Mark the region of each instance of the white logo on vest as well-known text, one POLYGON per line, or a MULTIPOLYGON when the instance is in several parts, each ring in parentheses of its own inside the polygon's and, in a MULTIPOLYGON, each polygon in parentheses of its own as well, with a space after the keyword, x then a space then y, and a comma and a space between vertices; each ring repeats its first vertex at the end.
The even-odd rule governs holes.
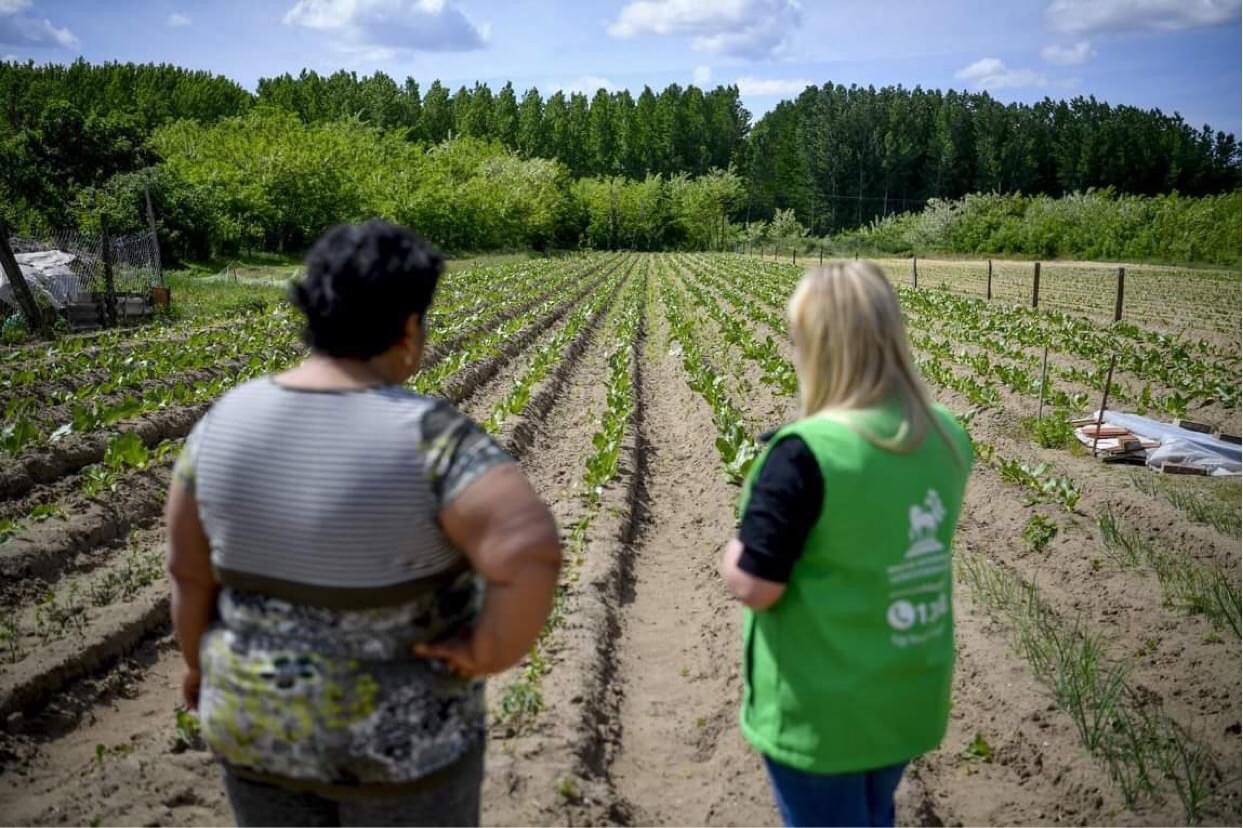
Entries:
POLYGON ((892 631, 891 642, 898 647, 919 645, 945 634, 948 628, 944 622, 950 610, 948 597, 949 555, 947 546, 938 536, 948 512, 937 490, 928 489, 922 502, 911 505, 907 511, 909 523, 908 546, 902 563, 888 567, 890 601, 886 614, 886 622, 892 631))
POLYGON ((911 505, 908 511, 910 526, 908 539, 912 543, 906 554, 906 559, 943 551, 944 546, 936 536, 940 526, 946 515, 946 510, 940 496, 935 490, 929 489, 922 504, 911 505))

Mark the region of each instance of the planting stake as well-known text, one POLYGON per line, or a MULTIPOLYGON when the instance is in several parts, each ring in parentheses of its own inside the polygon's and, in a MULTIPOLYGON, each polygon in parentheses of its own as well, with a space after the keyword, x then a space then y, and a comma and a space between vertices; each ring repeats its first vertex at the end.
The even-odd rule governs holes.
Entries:
POLYGON ((1038 422, 1042 420, 1045 399, 1047 379, 1049 346, 1046 343, 1043 354, 1038 413, 1038 422))
POLYGON ((912 259, 912 270, 913 288, 918 290, 918 280, 917 257, 913 256, 912 259))
POLYGON ((1041 266, 1040 262, 1034 262, 1032 302, 1032 308, 1034 309, 1038 307, 1040 280, 1041 266))
POLYGON ((991 258, 988 261, 987 286, 986 299, 991 301, 992 297, 992 284, 993 268, 991 258))
POLYGON ((1093 439, 1092 454, 1093 458, 1097 457, 1097 446, 1100 435, 1100 430, 1103 420, 1103 416, 1106 408, 1114 370, 1116 366, 1117 356, 1115 353, 1111 358, 1110 365, 1108 371, 1101 404, 1098 414, 1096 425, 1096 431, 1093 439))

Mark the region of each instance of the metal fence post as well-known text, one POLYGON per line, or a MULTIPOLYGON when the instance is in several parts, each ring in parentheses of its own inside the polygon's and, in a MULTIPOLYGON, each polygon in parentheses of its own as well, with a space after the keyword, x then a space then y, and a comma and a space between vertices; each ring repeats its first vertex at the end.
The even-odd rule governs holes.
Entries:
POLYGON ((1119 267, 1117 278, 1117 286, 1115 310, 1114 321, 1116 322, 1122 320, 1123 311, 1124 295, 1125 267, 1119 267))
POLYGON ((918 280, 917 257, 913 255, 912 260, 912 272, 913 288, 918 290, 918 280))
POLYGON ((1038 308, 1040 283, 1041 263, 1035 261, 1034 266, 1032 296, 1032 309, 1038 308))
POLYGON ((991 301, 992 297, 992 287, 993 267, 992 260, 988 259, 988 266, 987 280, 986 299, 991 301))
POLYGON ((101 255, 104 283, 105 323, 107 327, 115 327, 117 323, 117 301, 114 278, 112 256, 112 245, 106 216, 101 215, 100 219, 101 247, 101 255))
POLYGON ((45 327, 42 314, 10 247, 8 225, 0 219, 0 266, 13 288, 14 296, 30 330, 42 332, 45 327))

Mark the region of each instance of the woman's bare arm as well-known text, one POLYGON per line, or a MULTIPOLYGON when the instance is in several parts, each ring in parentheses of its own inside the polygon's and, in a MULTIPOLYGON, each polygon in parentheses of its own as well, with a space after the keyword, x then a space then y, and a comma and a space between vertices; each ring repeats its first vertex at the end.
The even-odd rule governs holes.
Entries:
POLYGON ((214 615, 216 598, 219 588, 211 569, 209 543, 199 518, 197 503, 192 490, 180 481, 173 482, 166 506, 166 518, 169 534, 167 567, 171 583, 171 608, 174 631, 187 667, 187 672, 183 682, 183 697, 188 708, 197 709, 199 684, 201 679, 199 655, 200 642, 214 615))
POLYGON ((483 608, 469 638, 417 646, 416 655, 444 660, 465 676, 497 673, 519 662, 536 640, 551 609, 561 563, 560 541, 554 520, 517 465, 511 463, 492 469, 466 488, 441 512, 440 521, 445 534, 467 557, 487 584, 483 608))

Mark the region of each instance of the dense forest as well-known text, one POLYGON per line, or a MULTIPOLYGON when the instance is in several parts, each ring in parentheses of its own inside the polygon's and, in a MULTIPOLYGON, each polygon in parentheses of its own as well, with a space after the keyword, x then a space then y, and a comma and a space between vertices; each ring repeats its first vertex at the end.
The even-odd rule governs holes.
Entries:
POLYGON ((1235 137, 1156 111, 1110 106, 1090 98, 1007 106, 984 94, 823 84, 781 104, 753 124, 736 87, 667 86, 663 91, 572 93, 442 85, 341 71, 325 77, 309 71, 259 80, 255 94, 221 76, 163 65, 77 63, 66 65, 0 62, 0 216, 29 233, 94 220, 104 210, 121 226, 138 224, 142 188, 153 192, 171 255, 198 255, 250 246, 298 247, 329 223, 372 212, 410 220, 449 247, 512 245, 722 246, 755 234, 746 225, 781 214, 821 237, 975 192, 1060 196, 1098 188, 1122 195, 1208 195, 1235 191, 1239 181, 1239 149, 1235 137), (365 180, 338 181, 348 175, 403 182, 392 196, 365 180), (503 218, 487 216, 490 197, 509 206, 503 218))

